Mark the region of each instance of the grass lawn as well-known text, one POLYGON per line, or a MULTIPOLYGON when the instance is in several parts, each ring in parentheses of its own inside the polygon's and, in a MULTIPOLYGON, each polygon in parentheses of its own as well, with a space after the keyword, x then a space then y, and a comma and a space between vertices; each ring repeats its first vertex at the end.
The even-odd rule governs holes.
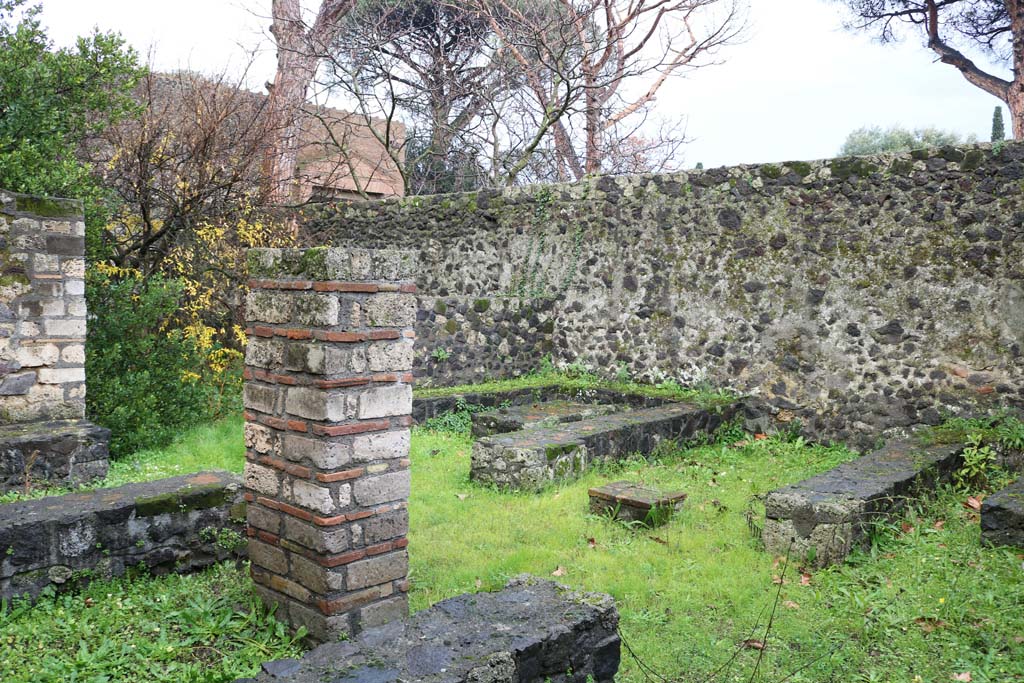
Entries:
MULTIPOLYGON (((500 588, 510 576, 527 572, 616 597, 625 641, 645 665, 671 681, 875 681, 921 683, 960 680, 993 683, 1024 682, 1024 550, 981 548, 976 514, 962 505, 965 495, 948 490, 879 534, 871 552, 855 554, 845 566, 812 573, 801 572, 798 558, 773 558, 760 550, 748 524, 748 510, 757 521, 763 513, 755 495, 829 468, 854 455, 847 451, 770 438, 735 447, 714 445, 670 453, 653 462, 638 460, 589 474, 580 481, 538 494, 509 494, 473 485, 468 480, 470 440, 463 435, 416 429, 412 441, 413 475, 410 540, 413 609, 420 610, 443 598, 465 592, 500 588), (690 493, 684 509, 669 525, 653 530, 631 528, 587 512, 587 487, 623 477, 690 493)), ((0 681, 76 680, 218 681, 251 674, 262 660, 293 655, 298 647, 252 600, 247 579, 231 564, 196 575, 95 584, 82 593, 44 598, 36 608, 6 607, 0 614, 0 681)), ((112 474, 121 482, 214 467, 238 471, 242 460, 241 425, 238 419, 191 432, 165 452, 144 453, 116 465, 112 474)), ((633 683, 648 680, 624 647, 619 680, 633 683)))

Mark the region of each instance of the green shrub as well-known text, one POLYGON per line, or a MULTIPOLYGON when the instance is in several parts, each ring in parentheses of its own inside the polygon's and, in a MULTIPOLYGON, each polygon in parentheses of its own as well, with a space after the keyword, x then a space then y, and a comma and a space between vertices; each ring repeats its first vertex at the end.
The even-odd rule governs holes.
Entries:
POLYGON ((195 342, 173 325, 181 290, 179 283, 157 276, 146 278, 131 272, 112 272, 108 269, 89 268, 86 287, 90 317, 87 344, 86 369, 88 378, 87 409, 90 419, 112 431, 111 454, 118 458, 140 449, 164 446, 171 441, 176 432, 209 416, 217 388, 208 379, 208 367, 195 342))

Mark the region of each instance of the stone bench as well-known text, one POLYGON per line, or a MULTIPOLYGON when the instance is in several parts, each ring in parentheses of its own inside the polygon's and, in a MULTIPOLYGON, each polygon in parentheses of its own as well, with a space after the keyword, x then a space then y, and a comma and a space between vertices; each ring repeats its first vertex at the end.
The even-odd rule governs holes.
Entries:
POLYGON ((766 518, 762 536, 766 550, 772 553, 802 559, 817 568, 841 562, 854 548, 866 546, 872 526, 891 517, 902 509, 908 501, 946 481, 961 464, 962 445, 923 446, 911 441, 890 443, 881 449, 804 481, 769 492, 766 501, 766 518))
POLYGON ((1012 546, 1024 548, 1024 478, 1020 478, 1015 483, 984 499, 981 510, 981 538, 984 543, 995 546, 1012 546))
POLYGON ((612 682, 620 661, 620 641, 617 631, 618 615, 612 599, 604 594, 576 593, 553 582, 518 576, 503 590, 492 593, 467 594, 445 600, 404 620, 367 630, 350 641, 324 643, 299 660, 281 660, 264 664, 262 673, 255 679, 242 679, 236 683, 394 683, 415 681, 445 683, 584 683, 590 679, 599 683, 612 682))
POLYGON ((659 443, 666 441, 685 442, 700 434, 710 434, 721 424, 723 416, 691 404, 678 403, 613 414, 555 426, 484 437, 473 443, 470 478, 478 483, 513 489, 537 490, 552 482, 576 478, 594 462, 621 459, 632 453, 650 454, 659 443))
POLYGON ((503 407, 484 412, 475 413, 471 416, 472 426, 472 435, 477 438, 501 433, 507 433, 532 428, 555 426, 562 423, 575 422, 585 419, 613 413, 623 409, 622 407, 606 404, 592 404, 561 400, 554 400, 524 405, 503 407))
MULTIPOLYGON (((242 532, 245 514, 238 477, 225 472, 207 472, 155 481, 0 505, 0 599, 24 595, 34 599, 46 585, 64 589, 92 576, 108 577, 122 575, 127 567, 143 564, 155 573, 197 569, 232 555, 224 529, 242 532)), ((242 541, 240 533, 231 538, 242 541)))
POLYGON ((609 514, 615 519, 627 522, 639 522, 647 526, 659 526, 666 523, 683 504, 687 494, 682 492, 662 493, 654 489, 638 485, 628 481, 618 481, 598 487, 589 488, 590 512, 597 514, 609 514))

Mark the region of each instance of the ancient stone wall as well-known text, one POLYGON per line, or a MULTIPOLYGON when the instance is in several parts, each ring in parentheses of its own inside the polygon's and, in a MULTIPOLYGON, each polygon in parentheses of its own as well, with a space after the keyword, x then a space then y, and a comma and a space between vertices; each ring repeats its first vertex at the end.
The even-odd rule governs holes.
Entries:
POLYGON ((0 505, 0 600, 24 595, 34 599, 44 587, 51 586, 59 590, 81 585, 94 577, 111 578, 141 564, 155 573, 198 569, 245 549, 239 545, 246 510, 237 476, 222 472, 206 472, 114 488, 0 505))
POLYGON ((0 190, 0 424, 45 419, 79 419, 85 416, 85 368, 86 305, 84 294, 84 241, 85 229, 82 203, 76 200, 53 199, 21 195, 0 190))
POLYGON ((247 350, 244 389, 246 459, 245 474, 252 576, 262 600, 277 606, 277 616, 306 629, 315 640, 326 641, 406 615, 408 499, 410 483, 409 443, 412 405, 413 329, 417 307, 412 276, 415 262, 410 252, 337 249, 283 250, 263 249, 249 251, 250 294, 245 305, 250 338, 247 350))
MULTIPOLYGON (((798 420, 813 435, 856 443, 914 425, 939 422, 946 413, 999 405, 1024 406, 1024 144, 937 149, 897 155, 734 167, 678 174, 595 178, 572 184, 359 204, 328 209, 306 223, 307 238, 318 244, 415 249, 421 258, 416 278, 423 297, 522 297, 554 300, 553 356, 560 362, 580 362, 605 376, 624 371, 641 378, 723 386, 760 395, 782 421, 798 420)), ((545 354, 539 345, 519 351, 538 360, 545 354)), ((453 380, 463 374, 449 367, 453 380)))

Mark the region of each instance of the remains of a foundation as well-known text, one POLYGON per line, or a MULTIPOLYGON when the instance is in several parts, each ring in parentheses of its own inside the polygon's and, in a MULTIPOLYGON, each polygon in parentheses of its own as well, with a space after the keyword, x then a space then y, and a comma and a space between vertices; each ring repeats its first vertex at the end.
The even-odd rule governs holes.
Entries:
POLYGON ((306 250, 251 250, 249 255, 250 287, 247 309, 250 339, 247 351, 244 390, 249 549, 252 576, 262 600, 277 607, 276 614, 296 627, 304 626, 315 640, 327 641, 407 615, 407 541, 413 348, 416 307, 412 255, 406 252, 319 248, 306 250))

